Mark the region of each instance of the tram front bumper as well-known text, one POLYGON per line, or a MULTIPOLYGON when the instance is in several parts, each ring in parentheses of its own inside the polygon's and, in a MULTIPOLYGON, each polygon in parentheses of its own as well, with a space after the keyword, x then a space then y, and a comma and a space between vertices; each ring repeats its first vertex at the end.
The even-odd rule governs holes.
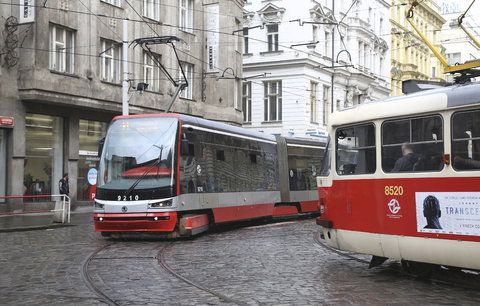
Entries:
POLYGON ((174 231, 177 220, 177 212, 157 212, 155 213, 133 213, 127 214, 123 213, 119 214, 114 214, 94 213, 93 218, 96 232, 162 232, 162 233, 174 231))

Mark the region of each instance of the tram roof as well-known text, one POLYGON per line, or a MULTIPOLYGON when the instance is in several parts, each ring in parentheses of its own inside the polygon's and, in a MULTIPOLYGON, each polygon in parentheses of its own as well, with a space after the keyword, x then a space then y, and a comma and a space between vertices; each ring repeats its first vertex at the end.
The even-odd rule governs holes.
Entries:
POLYGON ((330 125, 335 126, 353 123, 358 123, 367 121, 419 114, 440 111, 452 108, 476 104, 480 102, 480 83, 471 83, 469 84, 461 84, 429 90, 397 97, 388 98, 384 100, 367 103, 359 106, 334 113, 331 118, 330 125))

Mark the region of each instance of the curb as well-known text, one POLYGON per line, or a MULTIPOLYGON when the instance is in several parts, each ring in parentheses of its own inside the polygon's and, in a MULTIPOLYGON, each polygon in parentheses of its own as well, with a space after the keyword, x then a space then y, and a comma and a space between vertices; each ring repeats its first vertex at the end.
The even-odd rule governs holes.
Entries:
POLYGON ((48 225, 35 226, 27 227, 7 228, 0 228, 0 233, 7 232, 15 232, 34 231, 50 229, 67 227, 76 226, 72 224, 50 224, 48 225))

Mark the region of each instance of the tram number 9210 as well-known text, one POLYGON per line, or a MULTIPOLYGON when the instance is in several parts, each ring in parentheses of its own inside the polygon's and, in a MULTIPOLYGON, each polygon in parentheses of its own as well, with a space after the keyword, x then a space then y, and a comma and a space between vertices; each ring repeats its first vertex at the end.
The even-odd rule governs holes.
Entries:
POLYGON ((385 195, 390 196, 394 195, 399 196, 403 195, 404 191, 403 186, 385 186, 385 187, 384 191, 385 195))

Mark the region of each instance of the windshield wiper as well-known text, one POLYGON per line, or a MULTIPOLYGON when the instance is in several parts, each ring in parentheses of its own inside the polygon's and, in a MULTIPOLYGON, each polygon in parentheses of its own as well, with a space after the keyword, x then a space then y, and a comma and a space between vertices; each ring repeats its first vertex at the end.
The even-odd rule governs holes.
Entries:
MULTIPOLYGON (((160 149, 159 155, 158 157, 153 164, 150 165, 142 174, 127 190, 124 195, 127 196, 131 195, 130 194, 143 179, 147 176, 151 169, 152 169, 160 164, 163 151, 164 147, 163 145, 160 146, 154 145, 151 146, 156 147, 160 149)), ((158 169, 157 171, 157 177, 158 175, 158 169)))

